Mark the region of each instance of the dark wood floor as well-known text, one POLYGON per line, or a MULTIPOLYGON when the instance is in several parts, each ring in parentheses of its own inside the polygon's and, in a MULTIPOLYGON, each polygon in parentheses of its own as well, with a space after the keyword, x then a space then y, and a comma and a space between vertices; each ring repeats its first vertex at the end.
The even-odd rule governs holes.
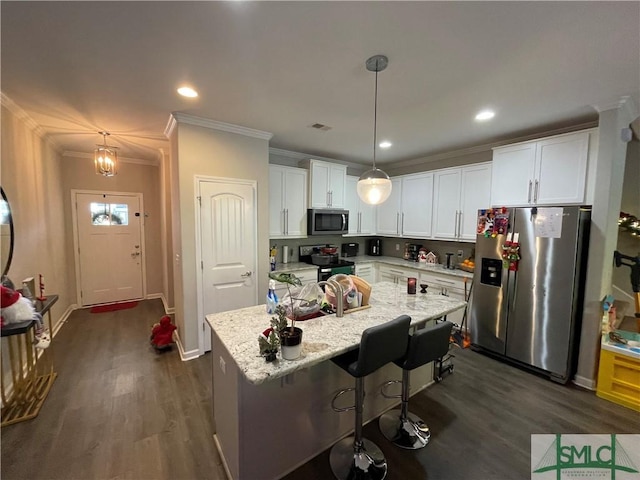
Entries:
MULTIPOLYGON (((226 479, 212 440, 210 355, 188 362, 181 362, 177 350, 157 356, 148 345, 150 326, 163 315, 161 301, 143 301, 134 309, 92 315, 87 310, 75 311, 54 340, 56 369, 59 374, 38 418, 3 428, 1 434, 1 479, 185 479, 226 479)), ((421 451, 406 451, 393 447, 380 434, 375 423, 365 426, 365 435, 381 447, 388 459, 390 480, 526 479, 530 478, 530 434, 535 433, 640 433, 640 413, 597 398, 594 393, 571 386, 562 386, 469 350, 456 352, 455 371, 442 382, 411 398, 410 409, 427 421, 433 431, 431 443, 421 451)), ((327 453, 326 451, 285 478, 289 480, 331 479, 327 453)))

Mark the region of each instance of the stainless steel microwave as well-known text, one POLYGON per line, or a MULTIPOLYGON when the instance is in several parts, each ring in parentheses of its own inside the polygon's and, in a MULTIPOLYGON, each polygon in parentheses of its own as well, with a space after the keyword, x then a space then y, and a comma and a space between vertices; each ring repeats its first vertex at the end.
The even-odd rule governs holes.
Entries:
POLYGON ((344 209, 308 209, 307 214, 307 225, 308 235, 317 235, 344 234, 348 233, 349 211, 344 209))

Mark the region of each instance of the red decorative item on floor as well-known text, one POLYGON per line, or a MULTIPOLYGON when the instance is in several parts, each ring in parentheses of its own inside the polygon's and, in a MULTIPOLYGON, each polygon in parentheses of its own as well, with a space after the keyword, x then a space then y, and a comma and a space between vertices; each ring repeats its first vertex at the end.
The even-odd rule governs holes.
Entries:
POLYGON ((91 308, 90 313, 102 313, 133 308, 137 306, 138 302, 136 300, 131 302, 126 302, 107 305, 103 305, 95 306, 91 308))
POLYGON ((171 319, 167 314, 161 318, 159 323, 154 324, 152 328, 152 332, 150 341, 152 346, 157 350, 161 351, 162 350, 170 349, 173 343, 173 332, 178 328, 171 323, 171 319))

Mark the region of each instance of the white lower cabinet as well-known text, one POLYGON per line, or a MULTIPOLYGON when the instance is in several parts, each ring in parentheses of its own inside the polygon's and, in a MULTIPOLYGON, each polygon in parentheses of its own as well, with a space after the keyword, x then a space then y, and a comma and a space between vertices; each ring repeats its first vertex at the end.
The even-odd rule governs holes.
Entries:
MULTIPOLYGON (((309 283, 316 283, 318 280, 318 272, 317 268, 309 268, 311 269, 298 270, 290 272, 296 275, 301 281, 303 286, 309 283)), ((276 288, 275 290, 279 300, 287 293, 287 285, 276 281, 276 288)))
MULTIPOLYGON (((441 275, 429 273, 420 273, 419 278, 419 284, 427 284, 429 293, 441 294, 446 295, 459 300, 465 301, 465 294, 464 279, 462 278, 445 275, 441 275)), ((447 320, 457 325, 461 325, 464 315, 465 310, 462 309, 447 315, 447 320)), ((471 285, 471 279, 467 279, 467 293, 471 285)))
POLYGON ((387 281, 395 283, 406 283, 408 277, 418 277, 417 271, 400 267, 391 266, 391 265, 380 264, 378 267, 378 273, 377 278, 379 282, 383 281, 387 281))
POLYGON ((376 279, 376 266, 372 263, 356 263, 356 275, 371 284, 375 283, 376 279))

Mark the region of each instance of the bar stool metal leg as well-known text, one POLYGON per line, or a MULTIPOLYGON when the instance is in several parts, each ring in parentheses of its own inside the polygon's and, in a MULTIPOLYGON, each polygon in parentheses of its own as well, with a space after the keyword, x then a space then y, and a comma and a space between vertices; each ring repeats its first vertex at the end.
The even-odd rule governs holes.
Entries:
POLYGON ((372 442, 362 437, 362 433, 364 398, 364 377, 356 377, 355 395, 356 399, 355 418, 355 436, 345 438, 334 445, 331 450, 329 461, 334 476, 340 480, 349 480, 353 479, 364 480, 382 480, 386 477, 387 469, 386 459, 379 447, 372 442))
POLYGON ((430 439, 430 432, 429 428, 422 419, 408 411, 408 407, 410 387, 410 374, 409 370, 403 369, 401 404, 401 408, 389 411, 382 415, 379 420, 379 426, 382 433, 386 438, 397 446, 407 449, 419 449, 425 447, 428 443, 430 439))

